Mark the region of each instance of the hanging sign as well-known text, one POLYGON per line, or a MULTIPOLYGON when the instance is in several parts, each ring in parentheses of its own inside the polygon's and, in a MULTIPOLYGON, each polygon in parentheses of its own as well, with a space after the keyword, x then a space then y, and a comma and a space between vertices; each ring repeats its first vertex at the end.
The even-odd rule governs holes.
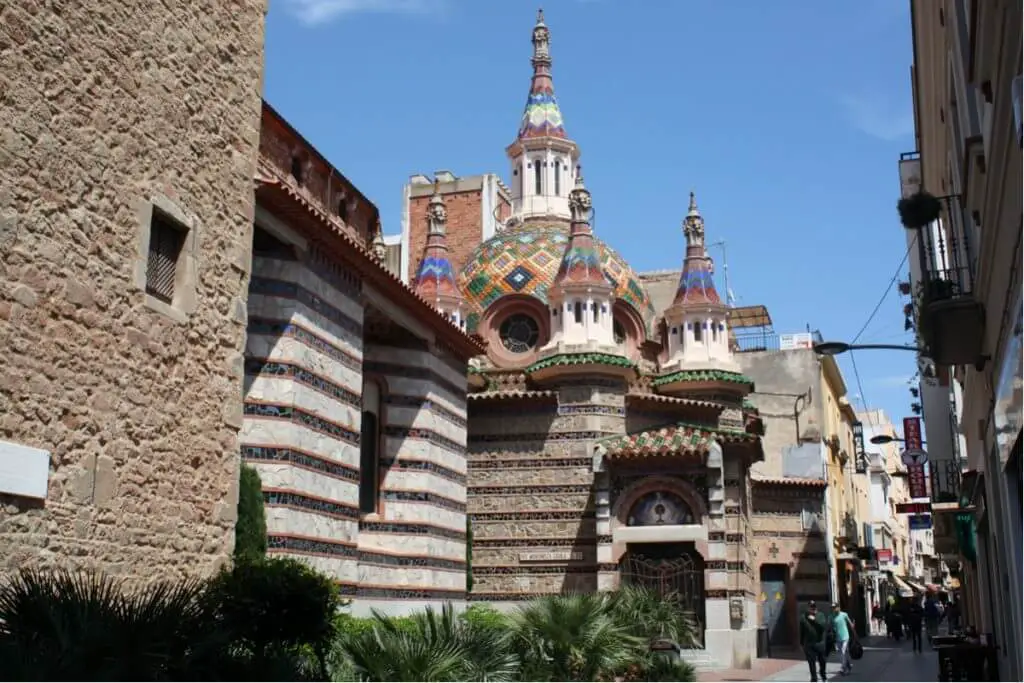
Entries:
POLYGON ((928 498, 927 479, 925 469, 927 461, 927 455, 923 448, 920 417, 913 417, 905 417, 903 421, 905 449, 902 458, 908 470, 908 485, 910 497, 914 499, 928 498))

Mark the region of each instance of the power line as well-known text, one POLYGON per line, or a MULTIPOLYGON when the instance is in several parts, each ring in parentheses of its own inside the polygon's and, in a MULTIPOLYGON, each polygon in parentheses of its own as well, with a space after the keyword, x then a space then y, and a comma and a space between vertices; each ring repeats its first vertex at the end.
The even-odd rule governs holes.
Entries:
POLYGON ((858 368, 855 359, 855 355, 853 351, 849 351, 849 356, 851 364, 864 412, 869 422, 869 426, 873 429, 875 428, 872 412, 869 408, 867 402, 858 368))
POLYGON ((882 296, 877 303, 866 321, 854 337, 850 343, 855 344, 861 337, 873 320, 888 297, 894 285, 897 281, 908 259, 912 249, 917 242, 918 236, 916 233, 911 241, 894 274, 888 284, 882 296))

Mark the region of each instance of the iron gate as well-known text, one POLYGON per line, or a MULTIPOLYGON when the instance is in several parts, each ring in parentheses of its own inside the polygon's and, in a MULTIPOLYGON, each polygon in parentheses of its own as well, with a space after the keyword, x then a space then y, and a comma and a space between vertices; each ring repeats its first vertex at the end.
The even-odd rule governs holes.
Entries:
POLYGON ((677 603, 680 609, 690 615, 697 623, 701 641, 703 637, 705 623, 704 562, 696 552, 690 549, 673 550, 672 545, 659 545, 653 552, 642 550, 628 549, 620 563, 620 583, 624 585, 639 585, 654 591, 664 599, 677 603))

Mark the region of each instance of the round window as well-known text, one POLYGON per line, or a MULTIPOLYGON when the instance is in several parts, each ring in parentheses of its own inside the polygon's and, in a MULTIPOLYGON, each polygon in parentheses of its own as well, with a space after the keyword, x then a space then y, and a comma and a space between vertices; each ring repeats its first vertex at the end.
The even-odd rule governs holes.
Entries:
POLYGON ((613 320, 613 330, 614 342, 619 345, 624 344, 626 340, 626 333, 624 327, 618 320, 613 320))
POLYGON ((510 352, 519 354, 529 352, 536 346, 539 336, 539 326, 533 318, 524 314, 513 314, 502 322, 499 332, 503 346, 510 352))

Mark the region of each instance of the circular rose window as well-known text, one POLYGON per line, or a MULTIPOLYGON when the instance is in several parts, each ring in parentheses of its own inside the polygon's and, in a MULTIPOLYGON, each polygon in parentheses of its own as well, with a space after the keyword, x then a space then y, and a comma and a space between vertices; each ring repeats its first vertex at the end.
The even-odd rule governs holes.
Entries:
POLYGON ((536 346, 539 336, 539 326, 533 318, 524 314, 518 313, 510 316, 503 321, 499 330, 502 345, 510 352, 520 354, 529 352, 536 346))

